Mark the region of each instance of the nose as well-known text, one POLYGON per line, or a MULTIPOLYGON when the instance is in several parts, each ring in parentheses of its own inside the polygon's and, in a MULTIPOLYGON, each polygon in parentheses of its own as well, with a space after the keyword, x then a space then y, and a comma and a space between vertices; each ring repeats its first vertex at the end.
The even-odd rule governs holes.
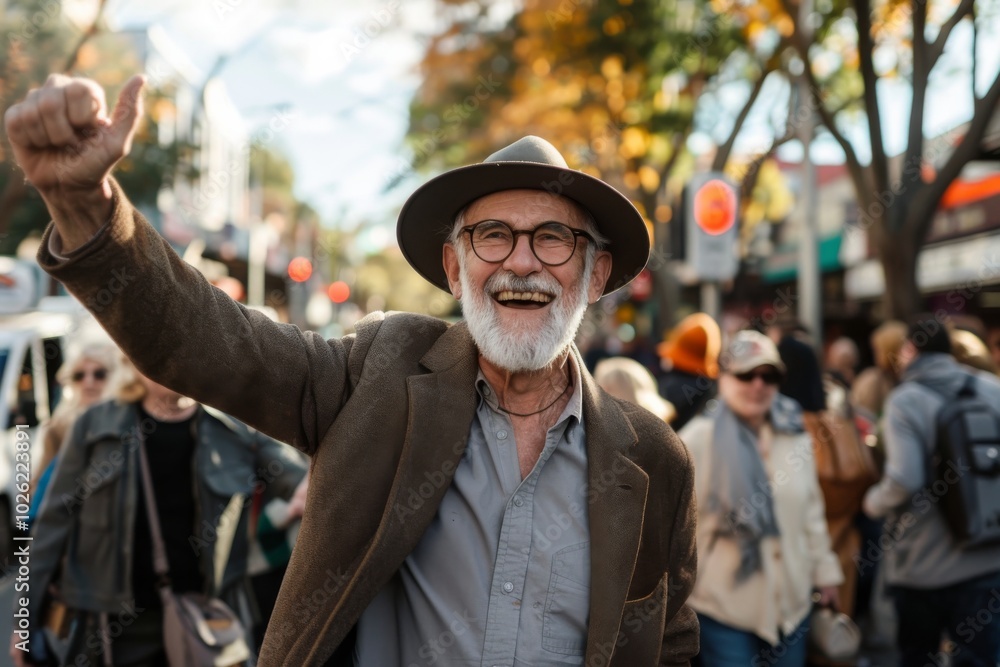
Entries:
POLYGON ((514 247, 511 253, 503 263, 503 268, 518 275, 523 276, 540 271, 543 266, 531 249, 529 234, 517 234, 514 240, 514 247))

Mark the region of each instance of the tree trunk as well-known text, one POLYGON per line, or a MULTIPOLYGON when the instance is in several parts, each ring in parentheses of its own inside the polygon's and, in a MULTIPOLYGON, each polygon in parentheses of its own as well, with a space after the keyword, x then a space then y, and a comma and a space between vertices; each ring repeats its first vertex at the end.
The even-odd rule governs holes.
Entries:
POLYGON ((885 282, 885 292, 883 296, 884 317, 905 321, 924 310, 924 302, 917 285, 916 276, 917 259, 921 243, 910 233, 893 233, 886 228, 890 212, 886 212, 882 219, 875 222, 872 235, 883 267, 885 282))

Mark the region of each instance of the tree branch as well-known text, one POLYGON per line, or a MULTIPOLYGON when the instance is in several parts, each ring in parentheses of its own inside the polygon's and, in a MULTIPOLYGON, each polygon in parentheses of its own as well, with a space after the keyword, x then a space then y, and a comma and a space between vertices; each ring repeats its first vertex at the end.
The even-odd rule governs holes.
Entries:
POLYGON ((755 188, 759 177, 760 169, 765 161, 771 158, 780 147, 795 138, 795 131, 789 131, 780 137, 776 137, 769 148, 764 152, 757 156, 746 166, 740 186, 741 200, 745 202, 749 201, 755 188))
POLYGON ((873 57, 874 46, 871 31, 871 13, 870 0, 853 0, 857 20, 859 61, 864 87, 864 97, 872 154, 871 171, 876 191, 881 192, 888 190, 888 162, 885 151, 881 127, 880 112, 877 96, 877 77, 874 70, 873 57))
POLYGON ((822 96, 821 89, 813 71, 808 42, 805 40, 798 21, 796 8, 791 5, 789 0, 781 0, 782 7, 793 22, 794 30, 788 41, 797 52, 803 63, 803 72, 811 94, 815 110, 824 126, 845 153, 845 161, 859 195, 872 189, 870 171, 861 164, 854 148, 836 125, 835 114, 826 109, 822 96))
POLYGON ((959 175, 967 163, 976 158, 980 151, 982 140, 997 107, 1000 103, 1000 73, 987 92, 975 105, 974 115, 962 140, 939 171, 932 182, 917 190, 906 221, 907 231, 912 231, 921 244, 926 237, 934 218, 934 214, 946 190, 959 175))
POLYGON ((660 177, 661 191, 665 193, 667 181, 681 153, 684 144, 689 134, 690 130, 686 129, 682 132, 675 132, 672 138, 672 151, 669 157, 665 163, 661 168, 659 174, 660 177))
POLYGON ((976 88, 977 70, 976 61, 978 45, 978 29, 976 19, 976 12, 974 4, 970 14, 972 24, 971 57, 971 91, 974 104, 978 101, 978 97, 976 93, 976 88))
POLYGON ((927 66, 928 49, 925 34, 927 14, 926 0, 911 0, 913 28, 913 40, 912 53, 913 61, 912 88, 913 96, 908 131, 908 139, 903 168, 901 174, 901 180, 920 181, 920 171, 916 166, 922 162, 924 144, 923 129, 926 95, 930 70, 927 66))
POLYGON ((934 42, 930 44, 930 48, 928 54, 928 70, 932 69, 943 52, 947 41, 952 31, 963 18, 974 11, 975 4, 975 0, 961 0, 955 11, 949 19, 943 24, 934 42))
POLYGON ((106 6, 107 0, 100 0, 97 13, 91 25, 83 33, 75 46, 68 56, 65 64, 63 68, 63 72, 67 73, 71 71, 76 64, 79 57, 79 53, 86 42, 98 33, 100 29, 100 25, 106 6))
POLYGON ((835 114, 826 108, 822 99, 819 85, 815 78, 809 63, 807 63, 804 70, 813 100, 815 109, 820 118, 820 121, 845 153, 845 160, 849 171, 854 181, 859 194, 871 190, 873 186, 870 170, 862 166, 854 148, 836 125, 835 114))
POLYGON ((716 171, 722 171, 727 163, 738 135, 761 91, 766 79, 773 69, 769 64, 762 64, 760 77, 755 81, 748 98, 735 119, 733 127, 726 141, 718 149, 712 163, 711 170, 716 171))

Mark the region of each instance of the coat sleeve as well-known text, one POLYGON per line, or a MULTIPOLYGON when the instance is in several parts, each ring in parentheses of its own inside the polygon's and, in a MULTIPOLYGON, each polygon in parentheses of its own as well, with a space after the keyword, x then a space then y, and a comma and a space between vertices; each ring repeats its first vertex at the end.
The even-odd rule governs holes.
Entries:
POLYGON ((685 604, 695 584, 697 572, 696 525, 696 503, 694 485, 694 470, 691 457, 686 448, 682 447, 685 454, 683 480, 677 500, 676 509, 671 528, 672 534, 668 570, 672 574, 669 583, 665 626, 660 659, 660 666, 687 665, 699 650, 699 625, 695 611, 685 604))
POLYGON ((914 494, 924 486, 926 458, 931 446, 929 439, 934 431, 933 412, 928 416, 921 413, 922 402, 914 401, 914 392, 906 389, 899 389, 890 396, 886 406, 885 421, 886 462, 884 477, 866 493, 863 508, 868 517, 879 518, 886 516, 890 511, 911 501, 914 494))
POLYGON ((58 254, 61 243, 53 223, 46 229, 38 254, 39 264, 87 307, 142 373, 161 384, 229 414, 270 435, 311 455, 350 393, 348 362, 353 337, 327 341, 314 332, 303 332, 293 325, 274 323, 262 313, 246 308, 209 283, 199 272, 185 262, 128 201, 115 182, 112 219, 88 242, 64 256, 58 254))

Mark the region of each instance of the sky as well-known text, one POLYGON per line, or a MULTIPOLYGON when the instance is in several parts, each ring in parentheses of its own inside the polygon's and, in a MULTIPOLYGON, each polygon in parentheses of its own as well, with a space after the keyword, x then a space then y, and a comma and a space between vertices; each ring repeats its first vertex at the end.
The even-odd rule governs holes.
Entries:
MULTIPOLYGON (((286 105, 292 119, 275 143, 290 158, 296 173, 296 194, 321 212, 325 225, 352 228, 365 221, 367 231, 358 242, 372 248, 392 243, 395 214, 407 194, 429 175, 416 174, 388 194, 383 187, 406 164, 403 140, 408 123, 408 104, 419 82, 414 66, 420 61, 425 37, 440 27, 435 24, 434 0, 111 0, 107 8, 112 27, 124 29, 158 24, 204 74, 220 54, 232 54, 220 74, 251 133, 275 115, 275 105, 286 105)), ((965 26, 956 27, 949 48, 935 72, 927 110, 928 134, 947 131, 971 117, 968 66, 971 57, 971 33, 965 26)), ((910 90, 900 82, 882 81, 883 123, 889 154, 904 149, 910 90)), ((1000 66, 1000 51, 992 46, 1000 38, 996 20, 981 32, 977 59, 981 91, 1000 66)), ((768 117, 775 111, 758 105, 737 145, 737 150, 764 149, 770 140, 768 117)), ((816 141, 811 154, 818 163, 843 161, 843 155, 831 139, 816 141)), ((749 88, 734 86, 717 96, 717 102, 736 113, 749 88)), ((697 152, 722 139, 727 129, 716 129, 724 134, 714 138, 711 131, 696 132, 688 147, 697 152)), ((770 82, 761 100, 778 100, 776 109, 787 92, 780 81, 770 82)), ((866 129, 860 125, 849 130, 864 161, 866 129)), ((798 161, 802 147, 792 144, 782 149, 782 159, 798 161)))
POLYGON ((432 0, 373 0, 275 3, 264 0, 153 0, 141 3, 112 0, 107 11, 115 29, 128 29, 154 24, 159 25, 203 74, 207 74, 220 54, 231 54, 220 73, 231 99, 244 116, 249 134, 265 126, 282 104, 292 119, 273 142, 291 161, 296 173, 296 194, 319 210, 326 225, 351 228, 368 219, 378 220, 362 243, 379 246, 391 241, 394 211, 412 188, 404 185, 388 195, 383 190, 390 173, 399 173, 410 100, 419 82, 414 69, 423 54, 422 36, 434 30, 432 0))

